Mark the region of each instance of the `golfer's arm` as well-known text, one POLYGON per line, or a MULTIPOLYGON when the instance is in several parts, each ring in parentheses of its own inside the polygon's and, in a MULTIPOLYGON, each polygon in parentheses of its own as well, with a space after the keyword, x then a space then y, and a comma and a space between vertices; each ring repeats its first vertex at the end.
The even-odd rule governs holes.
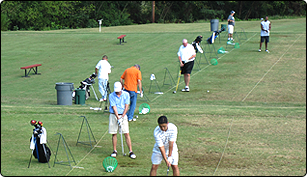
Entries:
POLYGON ((171 157, 172 156, 173 148, 174 141, 169 141, 169 152, 168 157, 171 157))
POLYGON ((138 84, 139 88, 141 94, 142 92, 142 85, 141 80, 136 80, 138 81, 138 84))
POLYGON ((269 31, 271 31, 271 22, 269 25, 269 31))
POLYGON ((122 85, 122 90, 124 87, 124 81, 121 77, 120 80, 120 81, 122 85))
POLYGON ((97 67, 96 69, 95 67, 95 73, 97 76, 98 71, 97 67))
POLYGON ((184 64, 182 62, 181 56, 178 56, 178 57, 180 64, 184 64))
POLYGON ((114 113, 118 120, 119 118, 119 117, 116 106, 112 106, 112 107, 114 111, 114 113))
POLYGON ((123 113, 122 116, 123 118, 125 116, 128 110, 129 106, 129 104, 125 104, 125 108, 123 113))
POLYGON ((159 147, 159 148, 162 156, 166 163, 167 161, 167 159, 165 150, 164 146, 163 146, 159 147))
POLYGON ((192 55, 189 59, 190 61, 191 59, 196 57, 196 54, 192 55))

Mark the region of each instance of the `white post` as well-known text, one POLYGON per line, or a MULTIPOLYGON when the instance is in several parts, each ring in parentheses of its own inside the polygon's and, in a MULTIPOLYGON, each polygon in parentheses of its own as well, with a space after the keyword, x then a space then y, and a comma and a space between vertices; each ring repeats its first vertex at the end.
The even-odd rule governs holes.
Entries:
POLYGON ((98 20, 99 22, 99 32, 101 32, 101 28, 102 20, 104 19, 98 20))

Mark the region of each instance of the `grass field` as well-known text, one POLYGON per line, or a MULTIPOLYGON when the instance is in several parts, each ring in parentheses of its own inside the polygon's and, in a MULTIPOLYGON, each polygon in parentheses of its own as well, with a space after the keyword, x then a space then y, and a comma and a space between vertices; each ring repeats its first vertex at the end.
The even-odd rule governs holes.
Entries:
MULTIPOLYGON (((201 64, 195 65, 191 75, 190 92, 173 94, 176 85, 165 85, 171 81, 165 73, 167 67, 176 83, 179 64, 178 63, 177 52, 183 38, 187 38, 190 44, 198 35, 203 35, 205 39, 202 43, 206 50, 205 40, 211 36, 210 23, 174 24, 154 24, 108 27, 103 27, 100 34, 97 29, 86 29, 43 31, 17 31, 1 32, 1 175, 7 176, 146 176, 150 173, 152 148, 154 144, 153 131, 157 124, 157 118, 163 114, 178 127, 179 168, 182 176, 269 176, 302 176, 306 174, 306 18, 293 19, 273 20, 269 47, 270 53, 263 52, 259 52, 260 21, 242 21, 235 23, 238 36, 234 36, 235 40, 240 43, 240 48, 226 46, 227 32, 223 32, 214 44, 216 49, 221 47, 227 48, 228 54, 218 54, 218 66, 208 65, 205 58, 198 53, 196 60, 201 64), (90 110, 89 107, 98 107, 99 103, 93 95, 86 101, 86 105, 76 105, 66 106, 58 105, 55 86, 59 82, 74 83, 75 88, 79 87, 79 83, 92 74, 97 63, 104 54, 108 55, 110 64, 114 67, 109 79, 112 91, 114 82, 118 81, 124 70, 136 64, 140 64, 143 78, 144 93, 148 97, 151 110, 147 115, 140 115, 136 122, 129 123, 133 150, 137 156, 135 160, 118 155, 118 166, 113 173, 106 173, 101 163, 112 151, 111 136, 108 132, 108 112, 90 110), (29 147, 33 128, 29 122, 33 119, 42 121, 48 133, 48 142, 53 152, 49 167, 33 158, 29 169, 28 166, 31 154, 29 147), (76 162, 71 164, 82 168, 71 168, 65 165, 54 164, 59 135, 55 133, 62 133, 76 162), (76 144, 82 121, 82 116, 86 116, 97 142, 94 148, 80 144, 76 144), (41 75, 32 75, 28 78, 23 77, 24 71, 19 68, 38 63, 43 64, 38 70, 41 75), (153 91, 157 91, 155 83, 150 80, 150 74, 155 74, 157 83, 164 95, 149 93, 150 84, 153 91), (127 34, 124 45, 118 45, 117 37, 122 34, 127 34)), ((60 161, 67 161, 64 145, 60 144, 57 157, 60 161)), ((166 166, 163 161, 158 170, 157 175, 166 175, 166 166)), ((86 127, 83 126, 81 140, 88 141, 86 127)), ((147 100, 138 98, 137 107, 147 100)), ((183 76, 180 81, 179 90, 184 87, 183 76)), ((97 82, 94 86, 96 93, 100 96, 97 82)), ((207 53, 208 60, 216 57, 207 53)), ((121 152, 120 140, 117 146, 118 151, 121 152)), ((126 145, 125 152, 129 152, 126 145)), ((137 108, 134 114, 138 115, 137 108)))

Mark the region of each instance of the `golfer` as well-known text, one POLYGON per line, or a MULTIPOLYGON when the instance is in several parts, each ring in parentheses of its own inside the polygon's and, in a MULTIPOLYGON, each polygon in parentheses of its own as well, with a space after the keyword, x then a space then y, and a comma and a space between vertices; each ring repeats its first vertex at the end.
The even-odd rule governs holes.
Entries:
POLYGON ((153 151, 151 158, 152 163, 152 167, 150 172, 150 176, 156 176, 156 173, 158 168, 161 163, 163 159, 166 163, 167 167, 172 167, 173 172, 173 176, 179 176, 180 174, 178 166, 178 162, 179 158, 177 144, 176 145, 177 133, 177 127, 173 124, 168 122, 168 120, 166 116, 160 116, 158 119, 158 123, 159 125, 155 128, 154 133, 155 142, 156 142, 154 146, 153 151))
POLYGON ((185 88, 181 90, 183 91, 181 92, 188 92, 190 91, 189 86, 190 79, 190 75, 194 65, 194 62, 196 55, 194 47, 190 44, 189 45, 187 39, 183 39, 182 41, 182 45, 179 48, 179 49, 178 53, 177 53, 180 64, 181 70, 181 74, 184 74, 185 88))
POLYGON ((229 16, 227 20, 228 22, 228 41, 234 41, 233 36, 234 29, 235 23, 235 19, 234 17, 235 11, 231 11, 229 16))
POLYGON ((128 92, 130 96, 130 108, 127 114, 128 118, 128 121, 137 121, 135 120, 137 119, 133 118, 137 100, 137 93, 138 91, 137 86, 139 87, 140 95, 140 97, 143 97, 142 86, 142 82, 141 84, 142 77, 140 69, 140 65, 137 64, 125 70, 120 79, 120 81, 124 88, 124 91, 128 92))
POLYGON ((262 43, 265 41, 265 50, 268 54, 269 52, 269 50, 267 48, 269 41, 269 36, 271 29, 271 23, 268 19, 268 16, 266 16, 264 21, 261 22, 261 31, 260 35, 261 35, 260 43, 260 47, 258 51, 261 52, 262 43))
POLYGON ((106 101, 107 93, 107 84, 109 79, 109 75, 111 72, 111 66, 108 61, 108 58, 105 54, 100 61, 97 64, 95 68, 95 72, 96 76, 99 69, 98 81, 99 79, 99 92, 101 93, 102 97, 99 101, 102 102, 102 101, 106 101))
POLYGON ((110 106, 109 127, 109 133, 112 134, 113 153, 111 154, 112 158, 117 156, 116 144, 117 146, 117 133, 119 126, 121 127, 122 131, 122 132, 125 136, 126 142, 129 149, 129 157, 135 160, 136 156, 133 152, 132 149, 131 141, 129 133, 129 128, 127 119, 127 115, 126 115, 130 101, 128 92, 122 91, 122 86, 120 82, 115 82, 114 85, 114 92, 111 93, 109 97, 110 106))

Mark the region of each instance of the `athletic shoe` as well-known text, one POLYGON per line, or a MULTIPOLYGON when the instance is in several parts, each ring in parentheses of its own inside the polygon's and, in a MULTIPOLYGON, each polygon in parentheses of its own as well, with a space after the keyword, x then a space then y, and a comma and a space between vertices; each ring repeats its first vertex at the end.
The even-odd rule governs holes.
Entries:
POLYGON ((131 159, 135 159, 136 157, 136 156, 132 151, 131 153, 130 151, 129 156, 131 159))
POLYGON ((261 52, 261 49, 259 49, 258 52, 261 52))
POLYGON ((270 53, 269 50, 264 50, 268 53, 270 53))
POLYGON ((189 88, 185 88, 180 91, 184 92, 189 92, 189 88))
POLYGON ((113 152, 110 156, 115 158, 117 156, 117 152, 115 151, 113 151, 113 152))
POLYGON ((135 121, 137 120, 134 118, 127 121, 130 121, 128 122, 135 121))
POLYGON ((99 101, 99 102, 103 102, 104 101, 102 97, 99 101))

